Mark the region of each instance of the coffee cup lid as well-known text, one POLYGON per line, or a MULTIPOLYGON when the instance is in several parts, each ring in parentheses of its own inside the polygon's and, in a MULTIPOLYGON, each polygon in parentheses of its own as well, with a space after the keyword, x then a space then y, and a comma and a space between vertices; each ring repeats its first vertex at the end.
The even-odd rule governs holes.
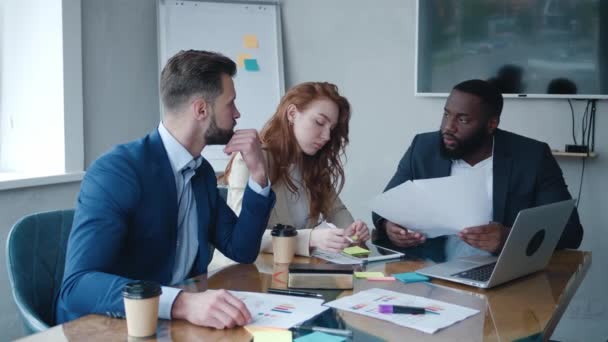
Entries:
POLYGON ((162 290, 160 284, 156 282, 150 281, 134 281, 126 284, 123 289, 122 293, 124 298, 133 299, 143 299, 152 298, 158 296, 162 294, 162 290))
POLYGON ((290 237, 295 236, 297 235, 297 231, 295 227, 289 225, 277 224, 272 228, 271 233, 272 236, 283 237, 290 237))

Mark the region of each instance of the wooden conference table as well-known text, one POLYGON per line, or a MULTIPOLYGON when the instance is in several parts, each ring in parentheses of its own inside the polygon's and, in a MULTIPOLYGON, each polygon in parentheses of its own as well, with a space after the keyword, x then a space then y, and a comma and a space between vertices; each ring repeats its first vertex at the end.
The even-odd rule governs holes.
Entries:
MULTIPOLYGON (((570 301, 583 279, 591 263, 591 253, 578 251, 558 251, 553 256, 547 269, 489 290, 477 289, 444 281, 434 280, 430 283, 404 284, 400 282, 373 282, 359 279, 355 280, 355 292, 369 288, 378 287, 431 298, 478 309, 480 313, 432 335, 364 316, 331 309, 309 322, 313 325, 352 330, 354 341, 401 341, 405 340, 426 341, 511 341, 535 335, 535 340, 545 340, 550 337, 570 301)), ((268 288, 286 288, 287 265, 273 264, 272 254, 261 254, 253 265, 231 265, 209 275, 202 275, 187 281, 180 287, 187 291, 202 291, 208 288, 263 292, 268 288)), ((89 315, 25 338, 24 341, 111 341, 128 340, 126 321, 97 315, 89 315)), ((251 335, 243 328, 220 330, 198 327, 184 321, 170 321, 160 320, 156 338, 145 341, 251 341, 251 335)), ((366 267, 366 271, 381 271, 388 274, 412 271, 429 264, 421 259, 386 263, 371 263, 366 267)), ((326 301, 353 293, 349 291, 323 290, 326 301)), ((315 258, 297 257, 294 262, 319 263, 325 262, 315 258)))

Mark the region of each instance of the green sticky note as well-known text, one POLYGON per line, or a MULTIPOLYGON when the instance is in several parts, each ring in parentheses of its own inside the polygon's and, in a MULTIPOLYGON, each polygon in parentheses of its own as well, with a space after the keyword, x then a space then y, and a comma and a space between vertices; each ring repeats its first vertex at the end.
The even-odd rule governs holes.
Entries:
POLYGON ((413 272, 407 272, 405 273, 393 274, 394 277, 399 280, 405 283, 423 282, 428 281, 431 279, 423 275, 413 272))
POLYGON ((360 278, 379 277, 384 277, 384 274, 381 272, 354 272, 354 274, 356 278, 360 278))
POLYGON ((346 338, 344 337, 332 335, 326 333, 320 332, 314 332, 303 336, 299 337, 294 340, 294 342, 342 342, 346 340, 346 338))
POLYGON ((253 333, 253 338, 254 342, 293 342, 292 336, 292 332, 288 330, 282 331, 258 331, 253 333))
POLYGON ((343 250, 343 252, 349 255, 357 256, 362 255, 366 255, 370 253, 370 251, 366 249, 359 246, 355 246, 351 247, 348 247, 343 250))
POLYGON ((257 60, 258 59, 244 59, 245 70, 250 71, 258 71, 260 70, 259 67, 257 60))

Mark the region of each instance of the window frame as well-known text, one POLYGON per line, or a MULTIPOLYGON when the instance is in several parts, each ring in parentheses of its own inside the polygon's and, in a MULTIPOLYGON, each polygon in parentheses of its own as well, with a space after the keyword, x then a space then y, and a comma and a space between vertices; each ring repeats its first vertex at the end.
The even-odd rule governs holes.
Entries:
POLYGON ((84 175, 83 95, 82 60, 82 9, 81 0, 61 0, 61 18, 63 45, 63 99, 64 107, 63 120, 64 132, 63 141, 64 167, 63 172, 50 174, 37 174, 33 175, 26 172, 14 172, 10 173, 0 171, 0 191, 10 189, 81 181, 84 175))

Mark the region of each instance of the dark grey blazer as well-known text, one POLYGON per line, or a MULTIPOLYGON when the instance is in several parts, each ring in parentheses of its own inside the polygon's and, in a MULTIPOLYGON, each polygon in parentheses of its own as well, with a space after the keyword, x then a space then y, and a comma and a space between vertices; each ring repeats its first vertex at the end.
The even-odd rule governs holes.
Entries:
MULTIPOLYGON (((499 222, 508 227, 512 226, 519 210, 572 198, 566 185, 560 168, 546 143, 541 142, 499 129, 495 131, 493 162, 493 203, 494 221, 499 222)), ((417 134, 399 164, 397 171, 386 186, 385 191, 403 183, 408 180, 424 179, 449 176, 451 171, 451 160, 442 157, 439 147, 441 136, 439 131, 417 134)), ((572 214, 556 248, 578 248, 582 239, 583 231, 576 208, 572 214)), ((444 260, 444 236, 433 239, 427 239, 426 243, 417 247, 406 249, 407 253, 431 258, 438 261, 444 260)), ((390 242, 380 224, 383 218, 373 212, 373 221, 376 228, 376 242, 391 248, 398 248, 390 242)))

